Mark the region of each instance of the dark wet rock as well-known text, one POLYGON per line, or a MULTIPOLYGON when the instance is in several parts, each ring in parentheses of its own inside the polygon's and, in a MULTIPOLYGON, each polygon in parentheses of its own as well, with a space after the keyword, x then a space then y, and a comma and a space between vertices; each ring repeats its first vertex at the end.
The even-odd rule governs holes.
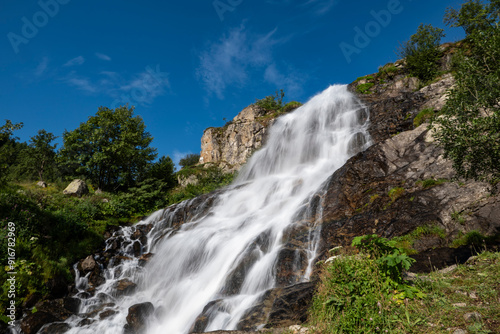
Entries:
POLYGON ((63 307, 70 312, 75 314, 78 313, 79 309, 80 309, 81 301, 80 299, 72 297, 68 297, 63 299, 63 307))
POLYGON ((477 254, 478 250, 470 247, 461 247, 457 248, 441 247, 443 248, 429 249, 410 256, 416 260, 416 263, 411 267, 411 271, 417 273, 426 273, 456 264, 463 264, 473 255, 477 254))
POLYGON ((489 184, 473 181, 465 181, 461 184, 454 182, 441 182, 429 187, 422 187, 421 182, 425 180, 451 180, 455 175, 451 162, 443 158, 441 149, 434 144, 431 133, 424 125, 414 130, 405 132, 373 146, 352 158, 341 168, 334 173, 326 183, 326 194, 324 195, 321 237, 321 252, 326 258, 326 251, 338 245, 349 245, 354 237, 366 234, 376 234, 389 238, 406 234, 421 226, 436 226, 445 231, 446 237, 439 240, 433 237, 415 242, 421 252, 448 244, 458 235, 473 230, 477 230, 487 235, 493 235, 500 232, 500 223, 498 212, 498 195, 494 195, 489 184), (452 213, 457 212, 471 212, 464 223, 459 223, 452 218, 452 213), (391 189, 399 189, 398 196, 390 198, 391 189))
POLYGON ((149 302, 144 303, 136 304, 130 307, 128 311, 128 314, 126 318, 127 323, 125 326, 125 333, 141 333, 143 330, 147 322, 147 320, 154 312, 154 308, 153 304, 149 302))
POLYGON ((95 288, 103 284, 106 280, 102 275, 100 270, 94 270, 90 275, 88 279, 89 286, 90 284, 92 288, 95 288))
POLYGON ((39 311, 29 315, 22 319, 21 324, 21 330, 26 334, 36 334, 40 329, 40 328, 46 324, 52 323, 60 320, 53 315, 49 313, 43 311, 39 311))
POLYGON ((118 313, 116 310, 109 309, 104 311, 100 313, 99 314, 99 319, 105 319, 114 315, 118 313))
POLYGON ((281 249, 278 255, 277 260, 275 265, 276 269, 276 282, 278 287, 282 287, 291 285, 297 283, 299 283, 304 274, 307 267, 308 262, 308 258, 305 250, 298 248, 286 247, 281 249))
POLYGON ((62 275, 55 275, 55 276, 48 280, 45 285, 47 289, 49 292, 48 298, 61 298, 67 296, 69 292, 69 286, 70 282, 62 275))
POLYGON ((284 327, 305 322, 307 319, 308 310, 311 304, 312 297, 315 290, 315 284, 310 282, 292 285, 288 287, 272 289, 266 292, 259 303, 246 312, 240 321, 237 326, 239 330, 251 331, 257 329, 257 325, 268 323, 275 327, 284 327))
POLYGON ((64 299, 56 299, 54 300, 47 300, 40 302, 36 304, 37 313, 40 311, 50 314, 56 318, 60 320, 65 320, 75 313, 66 308, 65 305, 64 299))
POLYGON ((117 281, 114 286, 116 295, 117 296, 129 295, 134 292, 137 286, 135 283, 127 279, 124 279, 117 281))
POLYGON ((147 254, 143 254, 139 259, 139 265, 141 266, 145 266, 151 259, 154 254, 152 253, 145 253, 147 254))
POLYGON ((67 332, 71 328, 69 324, 63 323, 53 323, 49 325, 44 327, 43 329, 38 332, 38 334, 63 334, 67 332))
POLYGON ((236 294, 240 291, 246 276, 249 271, 258 259, 259 255, 258 251, 255 249, 255 245, 251 245, 248 249, 241 254, 236 266, 232 269, 227 278, 224 284, 223 288, 220 292, 221 295, 232 295, 236 294))
POLYGON ((27 309, 31 308, 41 300, 43 296, 42 297, 41 293, 35 292, 36 293, 32 293, 27 296, 26 299, 23 304, 23 308, 27 308, 27 309))
POLYGON ((221 312, 225 312, 226 310, 223 299, 219 299, 210 302, 205 306, 201 314, 197 318, 188 333, 200 333, 204 331, 209 322, 212 315, 221 312))
POLYGON ((114 303, 106 303, 102 304, 98 304, 94 305, 89 308, 89 312, 86 315, 91 318, 95 317, 97 315, 106 310, 107 308, 110 309, 116 306, 114 303))
POLYGON ((143 247, 140 242, 136 240, 133 244, 132 247, 133 255, 137 257, 141 256, 143 247))
POLYGON ((77 327, 81 327, 89 325, 95 322, 95 320, 94 319, 86 318, 84 319, 79 322, 77 327))

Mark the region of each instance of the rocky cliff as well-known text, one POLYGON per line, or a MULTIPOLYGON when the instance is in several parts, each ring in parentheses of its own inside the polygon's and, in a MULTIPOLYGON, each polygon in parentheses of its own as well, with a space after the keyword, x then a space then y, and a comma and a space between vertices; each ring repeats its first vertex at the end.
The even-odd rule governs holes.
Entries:
POLYGON ((286 108, 281 113, 274 110, 267 111, 253 104, 244 109, 231 121, 222 127, 212 127, 205 130, 202 137, 201 142, 200 164, 204 164, 209 163, 217 165, 227 172, 233 172, 239 169, 255 151, 262 147, 266 137, 268 127, 273 123, 277 116, 290 111, 295 108, 286 108))

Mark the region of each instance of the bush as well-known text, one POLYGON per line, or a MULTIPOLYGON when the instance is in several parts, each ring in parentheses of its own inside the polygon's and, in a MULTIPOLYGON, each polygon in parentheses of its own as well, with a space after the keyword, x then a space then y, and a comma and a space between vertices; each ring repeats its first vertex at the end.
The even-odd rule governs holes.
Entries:
POLYGON ((182 168, 190 167, 195 165, 198 164, 200 157, 200 155, 198 154, 189 154, 184 157, 185 158, 180 159, 179 164, 181 167, 182 168))
POLYGON ((310 325, 315 328, 314 333, 375 333, 394 332, 402 329, 399 323, 399 315, 393 311, 399 307, 405 299, 423 298, 425 295, 418 289, 403 282, 402 275, 403 270, 407 270, 414 260, 410 258, 395 246, 395 242, 373 235, 368 235, 355 238, 352 244, 362 253, 357 255, 342 255, 328 265, 322 275, 317 294, 313 297, 313 304, 310 311, 310 325))
POLYGON ((439 48, 441 39, 445 36, 443 29, 433 27, 432 25, 425 25, 421 24, 418 28, 416 34, 412 35, 409 41, 404 42, 397 51, 397 54, 401 57, 406 59, 406 67, 410 74, 418 78, 424 82, 429 82, 437 76, 439 67, 439 60, 441 56, 441 52, 439 48))
POLYGON ((282 88, 280 91, 276 91, 274 95, 269 95, 262 99, 257 99, 255 103, 255 105, 256 105, 266 111, 276 111, 280 110, 283 106, 283 101, 285 94, 282 88))

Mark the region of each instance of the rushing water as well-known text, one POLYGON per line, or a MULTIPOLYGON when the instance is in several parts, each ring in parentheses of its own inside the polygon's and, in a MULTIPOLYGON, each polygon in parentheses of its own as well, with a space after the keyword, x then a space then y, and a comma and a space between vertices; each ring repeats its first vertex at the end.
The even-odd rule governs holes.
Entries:
MULTIPOLYGON (((150 301, 157 311, 149 321, 146 334, 186 334, 210 301, 218 300, 216 308, 205 309, 208 319, 205 330, 235 329, 246 310, 256 303, 265 291, 276 286, 276 259, 283 246, 284 232, 293 225, 299 212, 304 212, 311 197, 322 189, 322 185, 333 172, 344 164, 349 157, 368 147, 370 140, 367 132, 368 111, 344 86, 331 86, 295 111, 278 119, 271 129, 266 145, 252 156, 233 185, 219 195, 208 212, 196 215, 177 230, 172 227, 172 216, 191 203, 186 203, 154 213, 139 225, 152 226, 147 239, 142 240, 142 253, 151 252, 155 254, 145 267, 139 265, 138 256, 132 256, 134 243, 122 241, 121 254, 128 255, 120 264, 111 265, 105 270, 106 282, 99 287, 91 298, 84 292, 88 287, 87 278, 78 276, 75 283, 83 302, 79 313, 91 319, 82 322, 82 316, 75 316, 66 321, 73 327, 69 333, 90 334, 122 334, 129 306, 150 301), (114 290, 117 282, 125 277, 138 284, 135 292, 127 296, 117 296, 114 290), (115 310, 114 315, 101 320, 94 309, 115 310)), ((307 260, 297 281, 307 281, 311 273, 319 238, 319 228, 310 231, 305 251, 307 260)), ((123 241, 129 240, 138 226, 125 228, 117 233, 123 241)), ((318 218, 321 214, 321 204, 311 214, 318 218)), ((111 238, 107 247, 111 247, 111 238)))

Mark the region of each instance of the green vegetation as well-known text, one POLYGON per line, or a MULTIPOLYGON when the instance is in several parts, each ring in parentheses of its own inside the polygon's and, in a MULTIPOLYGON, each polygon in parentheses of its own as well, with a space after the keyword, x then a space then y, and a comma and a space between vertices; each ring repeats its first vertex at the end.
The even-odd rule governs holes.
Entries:
POLYGON ((345 249, 343 254, 328 265, 324 265, 320 283, 310 311, 309 324, 312 333, 445 333, 460 329, 466 330, 470 333, 497 333, 500 329, 498 318, 498 299, 500 295, 498 288, 498 275, 500 271, 500 253, 485 252, 463 265, 458 265, 456 269, 448 273, 435 272, 423 275, 418 275, 410 281, 406 281, 401 278, 393 279, 393 273, 399 273, 408 268, 411 262, 393 242, 376 236, 357 237, 352 243, 361 253, 355 254, 354 250, 345 249), (480 318, 466 320, 463 315, 475 312, 480 313, 480 318))
POLYGON ((101 106, 95 116, 89 118, 87 122, 83 123, 76 129, 70 132, 66 131, 63 135, 64 145, 59 154, 63 165, 76 173, 90 180, 98 189, 107 190, 127 189, 133 186, 143 177, 141 173, 156 156, 156 149, 149 147, 153 138, 145 129, 145 125, 141 117, 133 115, 133 109, 124 106, 113 110, 101 106))
POLYGON ((438 75, 439 65, 439 60, 441 56, 440 46, 440 42, 444 35, 443 29, 433 27, 432 25, 425 25, 421 24, 418 28, 416 34, 412 35, 409 41, 404 42, 400 47, 397 52, 400 57, 406 59, 406 68, 412 76, 415 76, 424 82, 428 82, 432 80, 438 75))
POLYGON ((416 185, 420 186, 425 189, 440 185, 446 182, 448 182, 448 180, 444 179, 440 179, 436 180, 433 178, 429 178, 431 179, 421 180, 416 182, 416 185))
POLYGON ((435 115, 434 109, 432 108, 426 108, 419 112, 415 117, 413 121, 414 127, 416 128, 422 124, 432 119, 435 115))
POLYGON ((266 111, 277 111, 281 109, 284 105, 283 100, 285 96, 283 89, 279 90, 281 91, 276 91, 274 95, 269 95, 262 99, 257 99, 255 103, 255 105, 259 106, 261 108, 266 111))
POLYGON ((383 78, 391 77, 392 78, 398 71, 397 67, 392 63, 389 63, 382 67, 380 67, 378 72, 377 75, 380 79, 385 79, 383 78))
POLYGON ((418 252, 413 248, 415 242, 429 236, 434 236, 444 240, 446 237, 446 231, 435 223, 431 223, 425 225, 419 226, 409 233, 403 236, 392 238, 394 239, 391 240, 395 242, 396 246, 404 250, 408 254, 414 254, 418 252))
POLYGON ((444 20, 453 27, 462 27, 466 33, 464 45, 454 58, 453 67, 455 74, 456 84, 449 94, 449 98, 443 110, 443 116, 435 120, 439 127, 435 136, 439 143, 445 149, 445 157, 451 159, 458 175, 467 178, 494 180, 500 178, 500 87, 498 83, 500 79, 500 3, 493 0, 486 4, 477 0, 466 1, 459 10, 449 9, 444 20))
POLYGON ((199 154, 189 154, 184 157, 185 158, 180 159, 179 164, 181 167, 182 168, 190 167, 195 165, 199 162, 200 156, 199 154))
POLYGON ((368 82, 363 84, 358 85, 356 89, 358 93, 363 94, 369 94, 373 93, 369 90, 376 84, 372 82, 368 82))
POLYGON ((193 198, 200 195, 211 192, 222 187, 229 185, 233 180, 236 174, 234 173, 226 173, 219 168, 212 166, 207 167, 203 166, 196 166, 189 168, 183 168, 177 175, 187 178, 191 175, 196 175, 196 183, 188 184, 186 187, 175 189, 168 193, 167 199, 169 205, 193 198))
POLYGON ((359 255, 348 250, 324 268, 318 291, 313 300, 313 305, 310 311, 310 324, 314 333, 371 333, 403 330, 415 324, 406 322, 404 308, 405 300, 420 300, 426 296, 421 290, 405 282, 402 275, 404 270, 408 270, 414 260, 410 258, 400 249, 396 247, 394 242, 372 235, 358 237, 353 240, 353 246, 359 250, 359 255))
POLYGON ((400 187, 396 187, 389 190, 388 195, 391 200, 391 202, 394 202, 399 198, 404 195, 405 191, 405 189, 400 187))
POLYGON ((290 112, 303 105, 302 103, 295 101, 291 101, 285 104, 283 101, 285 94, 282 90, 278 91, 273 95, 266 96, 265 98, 256 100, 255 105, 259 107, 266 112, 264 115, 257 117, 257 121, 261 123, 262 125, 267 126, 271 120, 275 119, 280 116, 290 112))

